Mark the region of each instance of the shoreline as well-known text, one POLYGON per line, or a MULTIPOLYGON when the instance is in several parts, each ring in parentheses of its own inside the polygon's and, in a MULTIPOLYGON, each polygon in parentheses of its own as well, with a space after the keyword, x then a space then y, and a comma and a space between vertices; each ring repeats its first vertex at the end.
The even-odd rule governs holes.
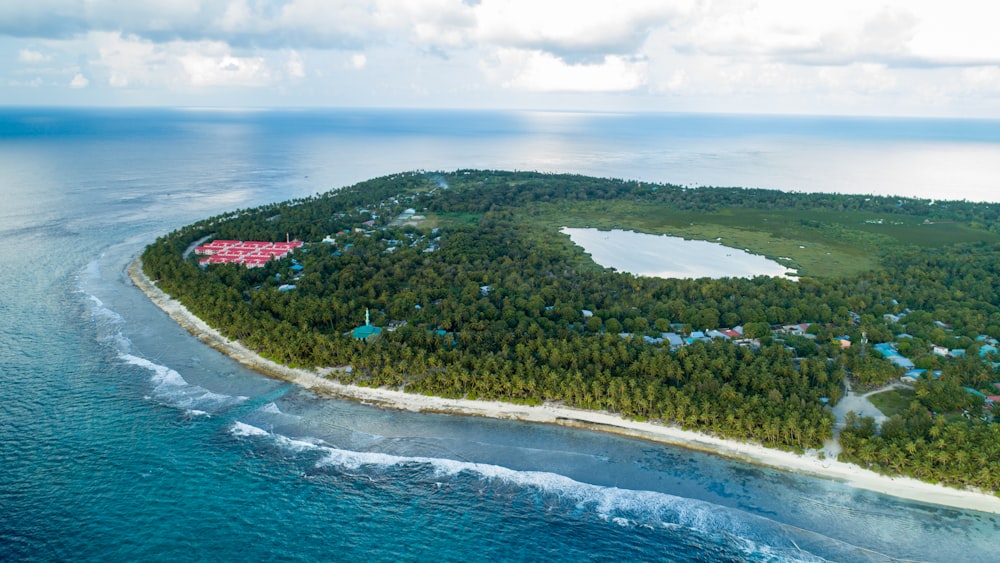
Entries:
POLYGON ((417 412, 441 413, 563 425, 618 434, 709 453, 773 469, 844 482, 853 487, 920 502, 988 513, 1000 514, 1000 497, 976 491, 951 488, 906 477, 890 477, 835 459, 820 459, 815 453, 799 454, 777 450, 754 444, 724 439, 667 425, 629 420, 610 413, 547 404, 532 406, 501 402, 446 398, 414 394, 383 388, 370 388, 342 384, 305 369, 288 367, 263 358, 238 342, 229 340, 192 313, 178 301, 165 294, 142 271, 140 258, 136 258, 126 267, 129 278, 153 303, 198 339, 248 368, 268 376, 290 382, 318 393, 380 407, 417 412))

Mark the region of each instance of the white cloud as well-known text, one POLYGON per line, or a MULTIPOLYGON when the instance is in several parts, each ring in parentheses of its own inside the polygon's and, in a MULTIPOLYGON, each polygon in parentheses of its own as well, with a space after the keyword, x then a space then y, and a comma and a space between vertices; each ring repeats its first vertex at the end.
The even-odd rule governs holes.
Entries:
POLYGON ((230 94, 235 87, 283 102, 312 91, 322 103, 375 100, 382 105, 411 104, 416 91, 437 103, 501 105, 549 99, 554 107, 569 98, 546 95, 555 92, 621 92, 624 96, 573 96, 573 100, 628 101, 630 95, 643 96, 651 107, 670 106, 681 98, 712 111, 752 111, 751 106, 727 106, 727 100, 812 99, 820 111, 867 111, 859 104, 877 100, 884 107, 918 107, 928 99, 936 110, 948 103, 958 108, 965 95, 987 101, 1000 95, 1000 35, 993 30, 1000 6, 978 0, 845 0, 823 3, 782 0, 626 0, 599 3, 564 0, 234 0, 35 0, 0 3, 0 40, 17 57, 3 79, 21 81, 47 72, 59 75, 48 84, 63 84, 79 71, 92 89, 111 87, 141 93, 208 95, 217 87, 230 94))
POLYGON ((896 88, 898 82, 895 73, 883 64, 865 63, 846 66, 821 68, 818 72, 818 78, 832 90, 844 92, 845 91, 863 94, 874 94, 892 91, 896 88))
POLYGON ((980 94, 991 94, 995 95, 1000 94, 1000 67, 996 66, 985 66, 964 69, 962 72, 962 87, 969 92, 980 94))
POLYGON ((598 64, 570 64, 551 54, 540 51, 529 51, 517 49, 500 49, 496 55, 496 65, 492 70, 502 81, 504 87, 520 90, 540 92, 567 91, 604 92, 633 90, 645 83, 645 62, 632 60, 619 56, 607 56, 598 64))
POLYGON ((262 57, 236 57, 227 54, 221 55, 207 54, 203 52, 192 51, 180 57, 179 60, 191 85, 198 87, 215 86, 262 86, 271 83, 271 74, 267 64, 262 57))
POLYGON ((295 79, 300 79, 306 77, 305 65, 303 60, 299 53, 293 50, 289 54, 288 60, 286 66, 286 70, 289 77, 295 79))
POLYGON ((69 84, 71 88, 78 89, 86 88, 89 84, 89 80, 81 73, 77 73, 72 79, 69 84))
POLYGON ((21 49, 18 54, 18 61, 27 64, 38 64, 50 62, 53 60, 52 56, 30 49, 21 49))
POLYGON ((13 88, 20 87, 37 88, 43 85, 44 83, 41 77, 36 76, 30 80, 8 80, 7 85, 13 88))
POLYGON ((90 63, 104 70, 108 77, 108 84, 114 87, 160 85, 171 76, 170 56, 166 46, 154 44, 150 41, 131 36, 125 37, 118 33, 97 32, 89 34, 88 41, 97 47, 97 59, 90 63))
POLYGON ((621 2, 600 2, 583 4, 564 0, 484 0, 475 9, 477 24, 476 36, 478 40, 503 47, 516 47, 544 51, 565 58, 595 57, 599 60, 606 55, 627 55, 635 53, 644 42, 651 29, 665 25, 689 8, 690 2, 671 2, 638 0, 621 2))

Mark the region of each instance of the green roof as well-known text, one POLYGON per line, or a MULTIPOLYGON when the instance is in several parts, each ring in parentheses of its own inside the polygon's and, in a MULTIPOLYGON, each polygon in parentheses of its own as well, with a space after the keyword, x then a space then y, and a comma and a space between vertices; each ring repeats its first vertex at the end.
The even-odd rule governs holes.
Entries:
POLYGON ((368 338, 380 335, 382 329, 379 327, 368 325, 364 325, 356 328, 352 331, 352 337, 356 339, 368 339, 368 338))

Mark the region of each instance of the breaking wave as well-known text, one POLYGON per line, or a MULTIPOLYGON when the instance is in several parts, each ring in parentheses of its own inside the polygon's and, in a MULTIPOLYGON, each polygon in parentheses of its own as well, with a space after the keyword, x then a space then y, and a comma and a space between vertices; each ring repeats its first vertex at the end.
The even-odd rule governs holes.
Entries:
POLYGON ((191 414, 216 413, 247 401, 249 397, 228 395, 213 392, 199 386, 190 384, 176 371, 170 368, 131 354, 123 353, 118 356, 127 363, 152 371, 151 382, 153 386, 152 397, 161 402, 170 406, 186 410, 191 414))
MULTIPOLYGON (((98 297, 81 288, 79 291, 85 298, 90 315, 93 321, 98 341, 111 347, 117 358, 127 363, 153 372, 150 381, 152 386, 150 397, 163 404, 184 410, 191 416, 208 416, 247 401, 248 397, 216 393, 202 387, 188 383, 178 371, 132 353, 132 342, 122 333, 125 322, 121 315, 109 307, 98 297)), ((79 277, 82 286, 84 280, 95 280, 101 275, 97 261, 92 261, 81 273, 79 277)))
POLYGON ((303 462, 313 464, 312 471, 350 478, 360 477, 367 481, 401 485, 413 490, 439 490, 443 487, 455 494, 489 494, 498 498, 527 500, 543 510, 559 510, 567 518, 596 518, 617 529, 655 531, 670 535, 694 536, 707 545, 721 545, 740 554, 740 559, 759 561, 822 561, 831 559, 868 561, 884 559, 880 555, 810 532, 724 506, 654 491, 634 490, 588 484, 552 472, 515 470, 496 465, 441 458, 400 456, 386 453, 344 450, 326 443, 305 439, 292 439, 243 422, 234 422, 230 429, 231 435, 241 439, 265 441, 269 446, 304 455, 303 462), (823 556, 815 555, 812 550, 817 549, 823 556))

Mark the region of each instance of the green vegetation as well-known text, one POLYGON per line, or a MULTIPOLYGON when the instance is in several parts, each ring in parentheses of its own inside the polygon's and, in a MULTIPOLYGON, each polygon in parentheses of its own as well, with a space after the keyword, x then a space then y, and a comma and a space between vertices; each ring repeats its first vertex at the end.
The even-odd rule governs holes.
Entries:
POLYGON ((848 416, 847 425, 841 434, 842 458, 888 474, 904 475, 928 481, 958 486, 972 486, 989 491, 1000 491, 1000 424, 934 415, 915 401, 911 408, 886 420, 878 430, 872 418, 848 416))
POLYGON ((375 179, 334 192, 210 218, 160 238, 142 255, 146 273, 208 323, 275 361, 302 366, 353 366, 336 377, 349 384, 401 388, 411 392, 534 403, 549 401, 671 423, 792 450, 815 448, 832 435, 833 417, 826 404, 840 400, 844 376, 873 387, 898 378, 904 372, 861 342, 893 342, 904 329, 911 336, 895 345, 922 367, 942 370, 941 379, 923 378, 887 430, 855 419, 845 432, 844 457, 885 470, 998 490, 997 482, 953 474, 971 457, 1000 475, 1000 451, 977 442, 998 428, 980 417, 982 400, 962 387, 988 391, 997 377, 992 365, 977 356, 978 337, 1000 337, 1000 207, 967 203, 723 188, 692 188, 577 176, 466 170, 451 173, 407 173, 375 179), (788 257, 803 277, 797 282, 777 278, 674 280, 636 277, 601 268, 557 230, 563 227, 616 227, 713 240, 773 257, 788 257), (283 241, 287 235, 307 243, 294 256, 301 271, 288 258, 254 270, 231 264, 199 267, 196 256, 182 257, 192 242, 205 238, 283 241), (689 345, 673 347, 662 340, 665 332, 680 333, 743 326, 746 342, 693 339, 689 345), (923 471, 932 444, 944 433, 963 440, 968 457, 933 458, 937 473, 923 471), (382 335, 368 343, 352 339, 349 332, 363 322, 367 308, 382 335), (969 350, 965 359, 947 360, 933 353, 931 344, 969 350), (394 221, 407 207, 416 210, 423 220, 394 221), (805 334, 777 329, 793 323, 809 325, 805 334), (922 413, 959 413, 937 417, 925 428, 922 413), (837 336, 857 344, 843 349, 837 336), (278 289, 293 279, 294 291, 278 289))
POLYGON ((886 416, 891 416, 903 413, 908 410, 915 398, 915 394, 912 388, 895 388, 880 392, 869 396, 870 402, 886 416))

